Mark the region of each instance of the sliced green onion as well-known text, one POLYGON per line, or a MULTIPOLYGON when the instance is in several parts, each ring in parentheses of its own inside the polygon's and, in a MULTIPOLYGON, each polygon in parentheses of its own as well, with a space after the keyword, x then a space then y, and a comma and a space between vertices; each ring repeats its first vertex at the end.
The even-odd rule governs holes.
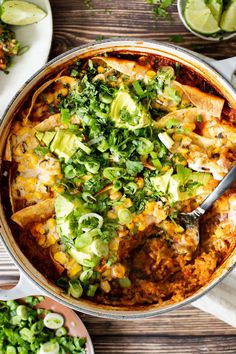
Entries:
POLYGON ((112 181, 120 177, 124 176, 125 172, 126 171, 122 168, 116 167, 108 167, 103 170, 103 176, 108 179, 112 181))
POLYGON ((76 145, 77 143, 77 146, 87 154, 90 154, 91 153, 91 149, 83 143, 81 141, 77 140, 76 145))
POLYGON ((12 326, 13 325, 19 325, 22 319, 21 316, 16 315, 18 316, 13 316, 11 319, 12 326))
POLYGON ((15 309, 19 306, 18 303, 14 300, 8 300, 7 303, 7 307, 8 305, 11 310, 17 310, 15 309))
MULTIPOLYGON (((79 218, 78 223, 80 225, 84 222, 82 221, 88 220, 90 218, 95 218, 99 221, 98 222, 97 228, 100 229, 102 228, 103 222, 103 217, 96 213, 88 213, 83 215, 79 218)), ((95 227, 82 227, 82 230, 85 231, 89 231, 95 227)))
POLYGON ((137 151, 140 155, 147 155, 151 152, 152 152, 154 147, 153 143, 149 140, 145 138, 141 137, 140 137, 138 142, 137 151))
POLYGON ((132 213, 127 209, 120 209, 118 212, 118 216, 119 220, 122 225, 129 224, 132 220, 132 213))
POLYGON ((89 287, 87 291, 87 296, 92 297, 94 296, 96 291, 98 287, 98 285, 92 284, 90 285, 89 286, 89 287))
POLYGON ((93 241, 91 245, 91 249, 94 254, 99 257, 106 257, 108 255, 109 249, 107 243, 106 243, 100 239, 97 239, 93 241))
POLYGON ((80 275, 80 281, 83 283, 87 282, 92 276, 93 275, 93 271, 90 269, 86 269, 88 270, 84 270, 80 275))
POLYGON ((64 320, 63 316, 57 313, 50 313, 46 315, 43 321, 45 326, 46 327, 50 329, 57 329, 63 326, 64 322, 64 320))
POLYGON ((59 337, 63 336, 67 334, 67 329, 64 327, 60 327, 62 328, 57 329, 55 333, 57 337, 59 337))
POLYGON ((163 133, 159 133, 158 136, 158 137, 163 144, 164 144, 167 149, 169 149, 174 145, 174 141, 173 140, 168 134, 169 133, 164 132, 163 133))
POLYGON ((123 185, 121 181, 119 180, 117 180, 113 182, 113 186, 112 189, 114 192, 119 191, 122 187, 123 185))
POLYGON ((98 171, 100 167, 100 163, 98 162, 88 162, 84 164, 84 165, 87 170, 88 171, 93 174, 96 174, 98 171))
POLYGON ((101 258, 95 255, 94 256, 94 257, 89 258, 91 259, 85 259, 82 261, 81 261, 80 265, 81 264, 86 267, 91 268, 93 268, 100 262, 101 258))
POLYGON ((16 314, 21 317, 22 320, 27 320, 29 311, 28 312, 28 308, 24 305, 19 305, 16 310, 16 314))
POLYGON ((100 136, 95 138, 90 140, 89 142, 88 140, 88 145, 91 146, 103 140, 104 138, 102 135, 100 136))
POLYGON ((144 92, 139 82, 139 80, 138 82, 137 80, 132 83, 132 84, 136 92, 139 97, 143 97, 144 96, 144 92))
POLYGON ((124 186, 124 190, 126 194, 131 194, 131 195, 135 194, 138 189, 138 188, 137 184, 133 182, 130 182, 124 186))
POLYGON ((109 144, 108 143, 104 138, 99 145, 98 144, 97 148, 100 152, 104 152, 109 148, 109 144))
POLYGON ((82 194, 82 198, 85 202, 90 203, 94 203, 96 200, 95 196, 94 198, 93 195, 87 192, 83 192, 82 194))
POLYGON ((110 104, 112 101, 112 97, 110 95, 106 94, 99 93, 99 97, 100 101, 106 104, 110 104))
POLYGON ((65 108, 62 108, 61 111, 61 122, 66 124, 70 122, 70 117, 71 117, 69 109, 65 108))
POLYGON ((129 278, 125 277, 126 278, 121 278, 119 279, 119 283, 122 288, 129 288, 131 286, 131 282, 129 278))
POLYGON ((170 118, 167 122, 166 126, 168 130, 169 129, 170 129, 174 127, 179 127, 181 125, 179 120, 175 118, 170 118))
POLYGON ((75 168, 71 165, 67 165, 64 169, 64 171, 65 177, 70 179, 75 177, 77 173, 75 168))
POLYGON ((6 350, 6 354, 17 354, 17 353, 16 349, 12 346, 7 346, 6 350))
POLYGON ((28 341, 26 342, 32 343, 34 335, 28 328, 25 327, 23 328, 19 331, 19 333, 23 340, 28 341))
POLYGON ((203 120, 202 116, 201 115, 197 115, 196 118, 197 123, 198 122, 202 122, 203 120))
POLYGON ((108 113, 106 112, 100 111, 102 110, 97 109, 95 112, 95 113, 99 118, 104 119, 108 118, 108 113))
POLYGON ((80 298, 82 296, 83 290, 82 286, 79 280, 73 280, 75 281, 70 281, 69 283, 69 287, 68 294, 74 297, 75 298, 80 298))
POLYGON ((36 322, 30 327, 32 328, 30 328, 32 332, 36 334, 41 332, 44 326, 44 324, 43 320, 40 320, 36 322))
POLYGON ((47 342, 43 344, 41 344, 39 352, 39 354, 58 354, 60 350, 60 347, 58 343, 56 342, 52 343, 54 342, 47 342))
POLYGON ((152 158, 152 162, 154 166, 154 168, 155 166, 157 170, 161 170, 162 166, 162 165, 159 159, 157 158, 153 159, 152 158))
POLYGON ((81 249, 91 244, 92 243, 92 239, 93 239, 91 234, 88 232, 78 236, 75 241, 75 245, 76 249, 81 249))

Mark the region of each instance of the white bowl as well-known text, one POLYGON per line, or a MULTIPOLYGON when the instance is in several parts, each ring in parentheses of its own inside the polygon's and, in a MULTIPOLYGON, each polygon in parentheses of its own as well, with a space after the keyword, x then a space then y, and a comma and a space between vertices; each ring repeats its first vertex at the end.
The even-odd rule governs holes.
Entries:
POLYGON ((184 14, 184 10, 186 2, 186 0, 177 0, 177 4, 178 12, 180 18, 183 24, 190 32, 199 37, 206 40, 213 41, 217 42, 218 41, 230 39, 236 36, 236 31, 234 32, 226 33, 228 32, 216 34, 215 33, 214 37, 211 35, 204 35, 197 32, 192 29, 188 24, 185 19, 184 14))

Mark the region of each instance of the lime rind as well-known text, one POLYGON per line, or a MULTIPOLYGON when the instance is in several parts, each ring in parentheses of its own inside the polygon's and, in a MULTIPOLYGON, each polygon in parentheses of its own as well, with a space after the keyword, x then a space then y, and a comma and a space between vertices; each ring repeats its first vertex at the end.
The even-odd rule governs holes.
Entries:
POLYGON ((207 0, 206 4, 209 8, 212 14, 216 20, 218 24, 218 26, 221 18, 223 6, 223 0, 207 0))
POLYGON ((20 0, 7 0, 9 1, 4 1, 1 6, 1 20, 6 23, 10 25, 29 25, 41 21, 47 14, 45 11, 36 5, 35 4, 20 0))
POLYGON ((217 21, 216 20, 208 6, 206 4, 204 0, 188 0, 185 7, 184 14, 186 21, 190 27, 191 28, 195 31, 202 34, 209 35, 219 32, 221 29, 218 25, 217 21))

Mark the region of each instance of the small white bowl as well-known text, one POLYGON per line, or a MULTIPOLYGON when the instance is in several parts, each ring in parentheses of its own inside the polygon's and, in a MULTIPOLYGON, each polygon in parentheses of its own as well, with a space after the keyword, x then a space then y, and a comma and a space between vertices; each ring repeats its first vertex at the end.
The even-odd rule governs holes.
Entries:
POLYGON ((186 0, 177 0, 177 4, 178 12, 180 18, 183 24, 190 32, 199 37, 206 40, 213 41, 217 42, 218 41, 230 39, 236 36, 236 31, 231 33, 226 33, 215 34, 214 37, 210 35, 204 35, 197 32, 192 29, 187 23, 184 16, 184 10, 186 2, 186 0))

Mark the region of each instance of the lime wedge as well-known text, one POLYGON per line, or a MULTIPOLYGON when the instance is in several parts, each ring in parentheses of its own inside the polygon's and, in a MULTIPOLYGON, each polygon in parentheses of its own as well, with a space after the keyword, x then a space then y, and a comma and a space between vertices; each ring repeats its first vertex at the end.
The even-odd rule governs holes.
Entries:
POLYGON ((184 14, 186 20, 188 24, 191 28, 197 32, 204 34, 213 34, 219 31, 220 31, 220 27, 218 25, 217 21, 209 8, 206 4, 204 0, 188 0, 185 7, 184 14))
POLYGON ((32 24, 38 22, 44 18, 47 14, 46 12, 37 6, 35 4, 24 1, 18 0, 13 1, 9 0, 2 3, 1 8, 1 20, 6 23, 12 25, 27 25, 32 24))
POLYGON ((223 12, 220 23, 220 27, 223 28, 221 29, 227 32, 231 32, 236 31, 236 0, 231 0, 225 11, 223 12))
POLYGON ((223 0, 207 0, 206 3, 215 19, 219 25, 221 15, 222 13, 223 4, 223 0))

